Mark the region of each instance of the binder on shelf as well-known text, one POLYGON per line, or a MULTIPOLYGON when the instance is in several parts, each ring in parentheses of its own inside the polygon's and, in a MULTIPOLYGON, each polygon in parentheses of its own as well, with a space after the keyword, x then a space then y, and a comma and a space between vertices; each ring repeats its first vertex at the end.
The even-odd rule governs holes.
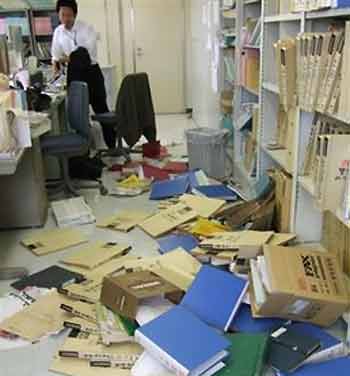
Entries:
POLYGON ((344 52, 342 68, 341 73, 341 85, 340 89, 341 91, 339 107, 339 114, 340 114, 348 119, 350 114, 349 105, 350 95, 349 90, 350 74, 350 70, 349 66, 350 62, 350 21, 347 20, 345 30, 345 39, 344 52))
POLYGON ((296 82, 296 45, 294 39, 290 39, 286 40, 282 40, 276 43, 275 46, 278 67, 279 71, 279 76, 280 100, 283 107, 285 111, 288 111, 291 107, 295 106, 296 82))
POLYGON ((344 44, 344 36, 343 32, 337 32, 332 36, 329 47, 327 63, 326 67, 326 71, 323 82, 320 92, 321 95, 318 102, 317 110, 322 113, 326 112, 330 101, 330 98, 333 92, 335 85, 337 77, 340 73, 340 69, 341 65, 342 55, 344 44))
POLYGON ((324 135, 321 151, 321 165, 319 173, 319 179, 316 184, 320 187, 320 193, 318 198, 320 206, 322 210, 328 210, 335 212, 338 208, 340 206, 345 185, 346 171, 346 165, 348 158, 349 151, 350 135, 324 135))

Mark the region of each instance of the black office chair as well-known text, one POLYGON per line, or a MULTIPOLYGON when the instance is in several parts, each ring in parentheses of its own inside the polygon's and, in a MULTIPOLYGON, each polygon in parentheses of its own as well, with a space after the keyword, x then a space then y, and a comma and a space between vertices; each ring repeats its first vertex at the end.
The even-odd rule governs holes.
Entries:
POLYGON ((61 135, 48 135, 41 138, 41 147, 44 154, 58 158, 59 160, 62 178, 58 188, 59 189, 78 197, 77 188, 94 189, 98 188, 103 195, 109 193, 99 180, 96 184, 79 184, 79 188, 75 186, 69 175, 69 159, 75 157, 82 157, 87 155, 89 151, 91 143, 91 138, 89 118, 89 95, 87 83, 75 81, 70 84, 66 101, 67 115, 69 125, 72 131, 61 135))
POLYGON ((125 76, 122 82, 118 95, 115 110, 114 112, 93 115, 92 119, 101 123, 107 126, 113 127, 116 133, 117 139, 117 144, 116 148, 100 152, 101 155, 110 156, 123 156, 127 162, 130 161, 130 153, 138 153, 130 148, 123 147, 123 139, 131 146, 135 145, 143 134, 149 142, 156 142, 156 126, 155 115, 149 79, 147 73, 137 73, 125 76))

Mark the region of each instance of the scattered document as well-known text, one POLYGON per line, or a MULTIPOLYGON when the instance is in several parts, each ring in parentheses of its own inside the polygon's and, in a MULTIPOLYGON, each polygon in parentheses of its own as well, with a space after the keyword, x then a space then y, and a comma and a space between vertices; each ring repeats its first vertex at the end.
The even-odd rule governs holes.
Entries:
POLYGON ((84 243, 88 241, 81 232, 73 229, 58 229, 54 230, 40 231, 35 232, 32 236, 26 238, 21 242, 28 250, 32 251, 35 255, 40 256, 46 255, 50 253, 56 252, 74 246, 84 243))
POLYGON ((96 218, 93 214, 92 209, 88 206, 83 197, 74 198, 57 201, 51 203, 52 208, 58 227, 62 228, 77 225, 81 225, 95 222, 96 218))

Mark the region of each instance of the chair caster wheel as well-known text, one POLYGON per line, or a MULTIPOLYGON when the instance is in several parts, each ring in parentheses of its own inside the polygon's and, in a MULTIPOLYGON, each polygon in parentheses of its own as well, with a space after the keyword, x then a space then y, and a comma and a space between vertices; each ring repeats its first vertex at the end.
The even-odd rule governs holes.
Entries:
POLYGON ((103 196, 107 196, 108 195, 108 191, 105 187, 101 187, 100 190, 100 194, 103 196))

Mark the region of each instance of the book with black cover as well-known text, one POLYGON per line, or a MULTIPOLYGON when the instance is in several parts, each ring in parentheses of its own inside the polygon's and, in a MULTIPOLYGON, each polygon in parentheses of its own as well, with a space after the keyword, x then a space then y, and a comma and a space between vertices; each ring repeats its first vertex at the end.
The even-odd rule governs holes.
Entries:
POLYGON ((50 267, 16 281, 10 285, 17 290, 22 290, 27 287, 32 286, 44 288, 61 288, 68 284, 73 283, 80 283, 85 279, 83 275, 63 268, 59 266, 55 265, 50 267))

